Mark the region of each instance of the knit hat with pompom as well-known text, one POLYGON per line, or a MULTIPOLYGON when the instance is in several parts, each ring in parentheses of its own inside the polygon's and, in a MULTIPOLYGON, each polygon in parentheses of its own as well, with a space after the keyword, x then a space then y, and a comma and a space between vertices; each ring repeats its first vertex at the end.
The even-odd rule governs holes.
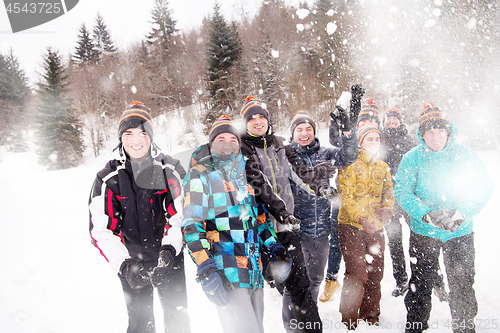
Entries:
POLYGON ((403 122, 401 113, 397 108, 393 107, 385 111, 382 117, 384 124, 388 117, 392 116, 398 118, 401 123, 403 122))
POLYGON ((377 123, 380 126, 379 110, 374 99, 368 99, 367 102, 362 108, 359 114, 358 119, 358 123, 364 120, 370 120, 377 123))
POLYGON ((358 128, 357 133, 358 146, 361 146, 362 141, 363 141, 367 134, 374 132, 379 134, 380 136, 380 132, 379 128, 367 125, 363 125, 358 128))
POLYGON ((451 129, 449 120, 446 118, 444 113, 437 107, 432 103, 427 103, 424 105, 424 109, 419 118, 419 132, 422 137, 425 133, 425 132, 431 129, 439 129, 437 128, 445 129, 450 135, 451 129))
POLYGON ((217 119, 212 126, 209 135, 209 143, 211 144, 218 135, 222 133, 229 133, 234 134, 237 138, 239 143, 240 141, 241 143, 239 132, 237 128, 232 121, 230 117, 226 115, 223 115, 217 119))
POLYGON ((150 113, 150 109, 146 107, 143 103, 137 101, 133 101, 123 112, 120 118, 118 128, 118 135, 120 142, 123 133, 127 130, 131 128, 139 128, 147 133, 151 141, 153 141, 153 126, 152 119, 150 113))
POLYGON ((316 125, 314 121, 305 111, 300 111, 300 109, 292 120, 291 127, 291 132, 292 136, 294 135, 294 131, 297 126, 302 123, 307 123, 311 125, 313 128, 315 136, 316 134, 316 125))
POLYGON ((252 96, 248 96, 245 101, 245 103, 242 108, 240 112, 240 117, 244 120, 245 124, 256 114, 262 114, 267 120, 269 124, 270 118, 269 113, 266 108, 266 104, 252 96))

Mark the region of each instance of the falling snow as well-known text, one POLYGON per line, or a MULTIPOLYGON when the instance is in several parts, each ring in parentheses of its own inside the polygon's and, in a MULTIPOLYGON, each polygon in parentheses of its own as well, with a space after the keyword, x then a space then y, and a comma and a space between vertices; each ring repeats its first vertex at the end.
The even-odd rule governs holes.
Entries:
MULTIPOLYGON (((48 333, 121 333, 126 331, 127 315, 119 280, 90 242, 88 231, 88 217, 87 202, 90 188, 96 173, 111 157, 112 143, 108 147, 109 153, 97 158, 87 156, 86 163, 76 168, 59 171, 47 171, 36 163, 36 156, 33 152, 23 153, 10 153, 0 146, 0 174, 5 175, 0 180, 1 187, 0 232, 3 236, 2 244, 3 264, 10 274, 0 274, 0 305, 2 309, 0 324, 3 332, 48 333)), ((500 267, 491 263, 492 253, 496 253, 497 236, 500 232, 500 225, 492 222, 497 220, 497 207, 500 202, 500 176, 497 171, 500 160, 498 151, 480 152, 493 178, 497 190, 485 209, 475 219, 476 257, 476 291, 479 302, 479 313, 476 319, 491 320, 498 318, 500 290, 489 287, 497 285, 500 267)), ((206 298, 194 280, 196 269, 191 260, 186 255, 186 268, 190 315, 194 332, 221 333, 215 308, 206 298)), ((403 325, 406 314, 402 297, 395 298, 390 295, 395 285, 392 273, 388 248, 385 250, 385 274, 382 282, 381 321, 388 328, 383 332, 402 332, 396 325, 403 325)), ((277 291, 265 286, 265 328, 267 332, 283 332, 281 320, 281 297, 277 291)), ((339 298, 338 293, 332 302, 319 303, 320 314, 325 324, 325 332, 346 332, 340 329, 339 298)), ((440 324, 438 328, 431 328, 428 333, 450 333, 452 329, 444 328, 445 320, 450 317, 448 303, 441 303, 433 295, 433 307, 430 322, 440 324)), ((328 142, 328 132, 325 124, 319 124, 322 129, 319 134, 321 142, 328 142)), ((162 332, 161 311, 156 307, 157 331, 162 332)), ((407 254, 409 230, 403 223, 404 244, 407 254)), ((159 147, 167 147, 166 136, 157 133, 159 147)), ((170 143, 174 153, 186 149, 170 143)), ((359 327, 357 332, 373 332, 371 328, 359 327)), ((497 332, 483 328, 477 332, 497 332)), ((340 274, 341 280, 344 272, 342 263, 340 274)))

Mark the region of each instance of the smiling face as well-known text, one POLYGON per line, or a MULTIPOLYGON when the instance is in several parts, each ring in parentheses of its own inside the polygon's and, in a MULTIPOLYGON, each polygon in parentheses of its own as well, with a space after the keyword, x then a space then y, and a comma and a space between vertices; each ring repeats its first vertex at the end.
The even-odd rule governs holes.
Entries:
POLYGON ((394 116, 388 116, 385 121, 384 124, 384 128, 396 128, 400 127, 401 124, 400 119, 394 116))
POLYGON ((373 153, 377 153, 380 147, 380 137, 379 133, 375 132, 369 132, 364 138, 360 146, 367 151, 373 153))
POLYGON ((145 159, 149 152, 151 143, 150 139, 146 132, 141 129, 135 128, 128 129, 122 134, 121 139, 125 151, 132 161, 141 161, 145 159))
POLYGON ((313 142, 315 136, 314 129, 311 124, 307 123, 302 123, 298 125, 297 125, 295 129, 294 130, 293 137, 293 141, 294 141, 302 146, 306 146, 313 142))
POLYGON ((430 129, 426 131, 422 137, 425 142, 430 149, 434 151, 440 151, 445 148, 448 140, 448 132, 444 129, 439 128, 435 129, 430 129))
POLYGON ((211 145, 211 149, 212 153, 220 155, 224 155, 237 154, 239 150, 239 143, 238 139, 235 135, 231 133, 225 132, 217 135, 211 145))
POLYGON ((268 122, 266 118, 262 115, 260 114, 256 114, 252 116, 247 123, 247 131, 251 134, 257 136, 264 136, 267 134, 268 128, 268 122))

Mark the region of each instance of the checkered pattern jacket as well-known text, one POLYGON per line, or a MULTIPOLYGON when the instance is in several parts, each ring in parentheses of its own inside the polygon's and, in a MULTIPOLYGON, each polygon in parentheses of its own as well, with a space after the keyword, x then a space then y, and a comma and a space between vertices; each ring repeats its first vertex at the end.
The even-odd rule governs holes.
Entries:
POLYGON ((201 151, 208 151, 206 145, 199 148, 193 155, 197 163, 190 169, 183 182, 184 193, 183 202, 184 211, 183 224, 183 234, 187 249, 194 262, 199 265, 210 258, 214 258, 218 269, 222 270, 234 287, 254 289, 263 287, 262 265, 260 254, 262 245, 265 250, 276 242, 276 235, 263 207, 256 202, 253 188, 247 182, 245 172, 245 162, 242 155, 221 156, 214 154, 207 154, 204 158, 199 156, 201 151))

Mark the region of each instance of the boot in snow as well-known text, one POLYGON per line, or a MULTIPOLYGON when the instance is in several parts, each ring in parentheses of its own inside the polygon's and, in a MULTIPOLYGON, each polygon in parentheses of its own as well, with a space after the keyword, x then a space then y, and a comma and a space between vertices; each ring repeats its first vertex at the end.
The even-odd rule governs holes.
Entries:
POLYGON ((318 299, 322 302, 327 302, 331 300, 334 294, 338 292, 341 288, 340 284, 337 280, 329 279, 325 279, 325 285, 323 293, 318 299))

